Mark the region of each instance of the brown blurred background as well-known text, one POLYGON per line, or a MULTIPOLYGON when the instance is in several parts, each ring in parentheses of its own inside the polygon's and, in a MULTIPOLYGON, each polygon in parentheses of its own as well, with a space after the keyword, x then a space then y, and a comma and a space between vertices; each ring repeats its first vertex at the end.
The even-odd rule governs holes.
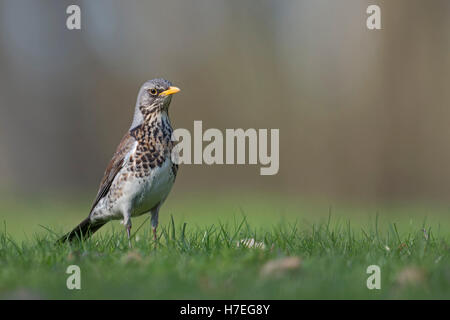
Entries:
POLYGON ((142 82, 155 77, 165 77, 183 90, 172 101, 171 114, 173 126, 192 129, 194 120, 203 120, 203 128, 280 128, 280 170, 277 176, 259 176, 259 166, 183 166, 176 184, 177 192, 194 189, 216 191, 245 189, 331 198, 383 201, 412 199, 450 201, 450 0, 420 1, 406 0, 386 1, 336 0, 280 1, 211 1, 205 0, 173 1, 44 1, 0 0, 0 188, 3 193, 25 194, 55 192, 94 194, 104 169, 121 137, 130 125, 137 92, 142 82), (70 3, 81 6, 82 31, 66 30, 66 8, 70 3), (381 6, 382 30, 371 31, 366 28, 366 8, 370 3, 381 6))

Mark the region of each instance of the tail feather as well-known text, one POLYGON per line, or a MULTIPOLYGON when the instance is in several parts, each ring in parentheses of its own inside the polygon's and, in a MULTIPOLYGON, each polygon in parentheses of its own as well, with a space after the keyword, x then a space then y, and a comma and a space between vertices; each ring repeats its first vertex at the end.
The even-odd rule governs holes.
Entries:
POLYGON ((77 226, 71 231, 62 237, 56 242, 58 243, 71 242, 75 239, 84 240, 88 238, 105 224, 106 223, 99 223, 93 224, 90 219, 89 217, 84 220, 77 226))

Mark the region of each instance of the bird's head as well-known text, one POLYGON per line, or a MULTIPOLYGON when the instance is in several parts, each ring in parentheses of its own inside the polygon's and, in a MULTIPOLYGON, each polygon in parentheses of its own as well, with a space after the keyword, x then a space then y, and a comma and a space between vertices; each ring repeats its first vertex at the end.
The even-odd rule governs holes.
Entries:
POLYGON ((134 117, 132 127, 142 124, 143 120, 155 114, 163 111, 167 112, 170 104, 172 95, 180 91, 180 89, 174 86, 167 80, 160 78, 147 81, 141 87, 137 99, 134 117))

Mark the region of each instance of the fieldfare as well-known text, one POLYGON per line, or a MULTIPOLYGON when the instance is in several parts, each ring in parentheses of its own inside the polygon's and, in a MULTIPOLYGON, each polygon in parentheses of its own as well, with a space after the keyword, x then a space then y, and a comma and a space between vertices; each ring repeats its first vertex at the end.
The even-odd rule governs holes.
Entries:
POLYGON ((171 138, 173 130, 168 115, 168 111, 172 96, 180 90, 165 79, 153 79, 143 84, 138 95, 132 125, 119 144, 115 153, 106 169, 96 197, 88 217, 70 232, 61 238, 59 242, 71 241, 75 239, 86 239, 109 221, 121 219, 126 229, 130 247, 131 218, 147 213, 151 213, 151 224, 155 241, 157 240, 156 229, 158 225, 158 214, 174 183, 177 174, 178 166, 172 159, 171 155, 174 144, 171 138))

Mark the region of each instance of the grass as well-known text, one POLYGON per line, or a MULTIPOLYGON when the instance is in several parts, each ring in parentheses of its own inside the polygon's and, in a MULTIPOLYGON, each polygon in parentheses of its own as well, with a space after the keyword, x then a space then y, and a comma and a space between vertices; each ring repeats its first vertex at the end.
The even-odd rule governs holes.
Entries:
MULTIPOLYGON (((60 223, 46 224, 62 212, 58 204, 46 205, 32 205, 35 211, 44 210, 50 219, 43 219, 44 227, 29 226, 30 233, 16 228, 11 232, 8 226, 18 220, 26 227, 26 214, 13 216, 10 209, 18 205, 3 203, 5 222, 0 233, 0 298, 89 299, 341 299, 450 299, 450 276, 448 215, 435 215, 427 220, 409 215, 395 214, 377 213, 353 215, 351 209, 310 206, 310 212, 321 211, 321 215, 306 215, 298 213, 308 209, 291 203, 281 208, 279 200, 247 198, 248 202, 237 204, 231 209, 228 198, 218 206, 217 198, 212 200, 210 208, 207 204, 198 205, 195 201, 182 201, 166 210, 158 230, 159 240, 155 246, 146 217, 133 220, 133 231, 137 232, 130 250, 123 227, 114 222, 91 239, 72 245, 54 245, 54 240, 66 230, 68 221, 82 220, 76 205, 66 212, 70 213, 60 223), (78 265, 81 270, 81 290, 68 290, 66 285, 68 265, 78 265), (368 290, 366 284, 369 275, 366 271, 369 265, 378 265, 381 269, 381 290, 368 290), (251 238, 265 247, 248 247, 239 241, 251 238), (294 266, 285 261, 285 257, 298 257, 294 266), (213 201, 219 214, 210 215, 213 201), (271 270, 269 265, 278 260, 279 265, 271 270), (274 214, 276 208, 286 212, 274 214), (187 212, 196 212, 189 217, 187 212)), ((26 206, 19 208, 24 212, 34 211, 26 206)))

